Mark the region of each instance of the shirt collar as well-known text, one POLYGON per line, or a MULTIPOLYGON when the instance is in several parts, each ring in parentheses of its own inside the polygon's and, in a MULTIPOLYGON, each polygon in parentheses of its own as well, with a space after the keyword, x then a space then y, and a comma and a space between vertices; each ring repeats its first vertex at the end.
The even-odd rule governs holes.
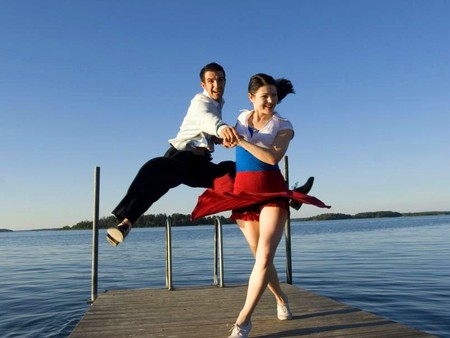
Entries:
POLYGON ((204 89, 203 94, 210 98, 218 109, 219 109, 223 106, 225 102, 223 98, 222 98, 221 102, 218 102, 211 98, 207 91, 205 90, 204 89))

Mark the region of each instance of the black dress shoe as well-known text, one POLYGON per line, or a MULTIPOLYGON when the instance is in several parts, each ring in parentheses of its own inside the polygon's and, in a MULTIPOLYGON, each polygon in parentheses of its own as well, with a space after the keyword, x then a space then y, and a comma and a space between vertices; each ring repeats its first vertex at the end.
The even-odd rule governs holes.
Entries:
MULTIPOLYGON (((305 184, 303 186, 293 189, 294 191, 299 192, 304 194, 308 194, 312 187, 314 182, 314 177, 309 177, 305 184)), ((299 210, 303 203, 295 201, 296 200, 290 200, 290 206, 296 210, 299 210)))

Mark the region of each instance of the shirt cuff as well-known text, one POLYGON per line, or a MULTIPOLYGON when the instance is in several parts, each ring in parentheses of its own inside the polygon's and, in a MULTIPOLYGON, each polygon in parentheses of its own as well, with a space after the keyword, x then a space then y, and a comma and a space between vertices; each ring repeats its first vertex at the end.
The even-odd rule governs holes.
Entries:
POLYGON ((220 138, 221 138, 221 133, 224 129, 228 127, 228 125, 227 124, 224 124, 220 125, 217 129, 216 136, 220 138))

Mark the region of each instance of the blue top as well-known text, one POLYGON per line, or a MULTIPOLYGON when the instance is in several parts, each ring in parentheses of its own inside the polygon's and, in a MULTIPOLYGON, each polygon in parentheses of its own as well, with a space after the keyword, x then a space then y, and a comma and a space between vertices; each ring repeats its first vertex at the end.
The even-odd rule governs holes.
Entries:
POLYGON ((279 170, 278 164, 272 165, 266 163, 258 159, 242 147, 238 146, 236 149, 236 171, 239 172, 260 171, 275 170, 279 170))

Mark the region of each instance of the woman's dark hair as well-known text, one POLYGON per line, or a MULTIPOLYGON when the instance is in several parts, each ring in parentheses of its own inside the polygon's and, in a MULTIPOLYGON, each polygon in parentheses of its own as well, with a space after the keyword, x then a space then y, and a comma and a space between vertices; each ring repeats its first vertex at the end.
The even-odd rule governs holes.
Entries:
POLYGON ((278 103, 280 103, 288 94, 295 93, 295 91, 291 82, 291 81, 284 78, 276 79, 276 80, 271 76, 263 73, 259 73, 251 77, 248 87, 248 93, 255 94, 260 87, 268 85, 274 85, 277 89, 278 103))
POLYGON ((211 71, 215 72, 219 71, 223 72, 225 79, 226 77, 226 75, 224 70, 222 66, 214 62, 206 65, 201 69, 200 74, 200 78, 203 83, 205 79, 204 78, 205 74, 207 71, 211 71))

